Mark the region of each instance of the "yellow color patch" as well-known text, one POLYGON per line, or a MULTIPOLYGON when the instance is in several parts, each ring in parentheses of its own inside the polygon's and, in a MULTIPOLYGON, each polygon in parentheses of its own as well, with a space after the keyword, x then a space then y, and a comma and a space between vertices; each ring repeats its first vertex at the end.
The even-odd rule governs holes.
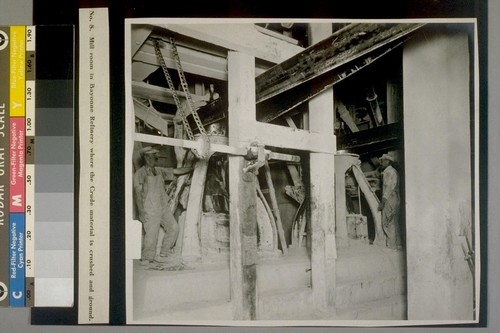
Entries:
POLYGON ((25 70, 26 54, 25 50, 26 46, 26 35, 25 26, 11 26, 10 47, 10 116, 14 116, 21 117, 25 116, 25 70))

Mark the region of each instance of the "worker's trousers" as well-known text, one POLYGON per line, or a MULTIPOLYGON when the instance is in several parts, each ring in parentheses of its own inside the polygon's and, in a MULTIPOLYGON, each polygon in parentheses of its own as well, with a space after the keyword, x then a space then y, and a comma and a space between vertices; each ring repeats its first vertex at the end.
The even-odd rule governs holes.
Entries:
POLYGON ((175 219, 168 206, 168 200, 164 188, 164 184, 162 176, 159 175, 155 176, 148 176, 145 184, 144 215, 143 227, 144 231, 144 235, 142 247, 142 259, 154 260, 156 253, 156 249, 159 235, 160 227, 164 228, 165 234, 162 243, 160 254, 165 256, 169 254, 170 250, 174 245, 178 235, 179 227, 175 219))
POLYGON ((160 229, 161 226, 165 232, 160 251, 160 255, 165 256, 169 254, 170 250, 175 244, 178 235, 179 229, 177 222, 172 214, 171 214, 166 207, 161 214, 145 214, 145 222, 143 223, 144 235, 142 250, 142 259, 154 260, 156 253, 157 246, 160 229))
POLYGON ((386 247, 393 249, 397 249, 401 247, 401 233, 399 217, 400 217, 399 210, 399 206, 392 206, 387 204, 382 211, 382 224, 384 233, 386 237, 386 247))

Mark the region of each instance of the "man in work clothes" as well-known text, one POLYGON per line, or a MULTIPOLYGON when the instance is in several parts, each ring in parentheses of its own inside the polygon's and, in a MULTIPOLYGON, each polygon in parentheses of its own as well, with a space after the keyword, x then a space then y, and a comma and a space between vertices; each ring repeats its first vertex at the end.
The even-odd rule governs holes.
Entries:
POLYGON ((383 185, 382 194, 382 200, 378 208, 382 213, 382 225, 386 238, 386 245, 388 248, 396 250, 401 249, 401 240, 399 220, 400 212, 399 174, 393 166, 394 160, 392 156, 384 153, 379 159, 381 164, 383 185))
POLYGON ((168 254, 170 254, 178 236, 179 227, 172 213, 168 207, 168 199, 165 190, 165 180, 174 177, 166 168, 156 167, 158 150, 149 146, 141 149, 140 153, 144 160, 145 164, 135 172, 133 182, 137 207, 138 208, 139 218, 143 225, 144 234, 142 246, 141 264, 148 264, 154 261, 161 262, 166 262, 168 254), (156 249, 160 228, 161 226, 165 232, 159 256, 156 256, 156 249))

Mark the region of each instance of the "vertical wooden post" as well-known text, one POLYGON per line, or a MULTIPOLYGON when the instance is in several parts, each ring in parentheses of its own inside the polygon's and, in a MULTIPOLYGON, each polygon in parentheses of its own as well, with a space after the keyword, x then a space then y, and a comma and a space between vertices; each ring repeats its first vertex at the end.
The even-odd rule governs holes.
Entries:
POLYGON ((339 247, 348 246, 349 242, 346 222, 347 218, 345 176, 346 172, 358 159, 357 155, 347 154, 337 154, 335 157, 335 199, 336 209, 335 213, 336 229, 336 242, 339 247))
POLYGON ((276 226, 279 237, 280 242, 282 249, 284 255, 288 255, 288 247, 287 245, 280 213, 275 191, 271 176, 271 172, 269 164, 267 162, 263 167, 265 174, 266 181, 268 186, 269 194, 271 201, 272 209, 274 213, 276 221, 276 226))
POLYGON ((201 247, 199 229, 200 219, 201 221, 203 197, 207 175, 208 159, 199 159, 195 165, 191 182, 184 226, 184 229, 182 235, 182 258, 187 261, 196 261, 201 260, 201 247))
MULTIPOLYGON (((311 256, 312 280, 313 297, 320 310, 331 311, 335 300, 334 292, 336 275, 335 270, 336 251, 335 234, 335 196, 334 173, 334 154, 311 153, 310 160, 311 231, 312 235, 311 256)), ((329 89, 311 100, 309 104, 309 130, 313 132, 334 135, 334 120, 333 89, 329 89)), ((327 24, 310 24, 311 43, 316 43, 332 34, 331 25, 327 24)))
MULTIPOLYGON (((257 300, 256 285, 257 231, 256 194, 256 175, 250 172, 245 173, 243 169, 247 162, 243 157, 235 156, 228 156, 229 168, 230 214, 230 258, 231 292, 233 311, 233 320, 256 320, 256 308, 257 300)), ((236 52, 228 52, 228 82, 229 114, 228 121, 229 145, 236 147, 243 147, 249 144, 252 137, 256 119, 255 86, 255 61, 253 57, 236 52)))

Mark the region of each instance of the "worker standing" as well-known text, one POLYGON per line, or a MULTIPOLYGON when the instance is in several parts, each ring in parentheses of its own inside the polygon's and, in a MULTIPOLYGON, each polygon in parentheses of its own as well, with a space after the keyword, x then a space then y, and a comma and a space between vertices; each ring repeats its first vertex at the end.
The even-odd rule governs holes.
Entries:
POLYGON ((139 215, 139 219, 142 223, 144 232, 141 257, 141 263, 146 265, 155 261, 160 262, 167 262, 168 256, 172 253, 179 231, 179 227, 171 211, 169 210, 168 199, 165 189, 165 179, 174 177, 167 169, 156 166, 158 150, 148 146, 141 149, 140 153, 144 161, 144 165, 135 172, 133 182, 137 207, 139 215), (156 249, 161 226, 165 232, 159 256, 156 255, 156 249))
POLYGON ((401 249, 401 234, 399 221, 400 213, 399 175, 394 166, 394 158, 388 154, 384 154, 379 158, 382 170, 382 180, 383 184, 382 193, 382 199, 378 208, 382 213, 382 224, 383 230, 386 236, 386 246, 391 249, 396 250, 401 249))

